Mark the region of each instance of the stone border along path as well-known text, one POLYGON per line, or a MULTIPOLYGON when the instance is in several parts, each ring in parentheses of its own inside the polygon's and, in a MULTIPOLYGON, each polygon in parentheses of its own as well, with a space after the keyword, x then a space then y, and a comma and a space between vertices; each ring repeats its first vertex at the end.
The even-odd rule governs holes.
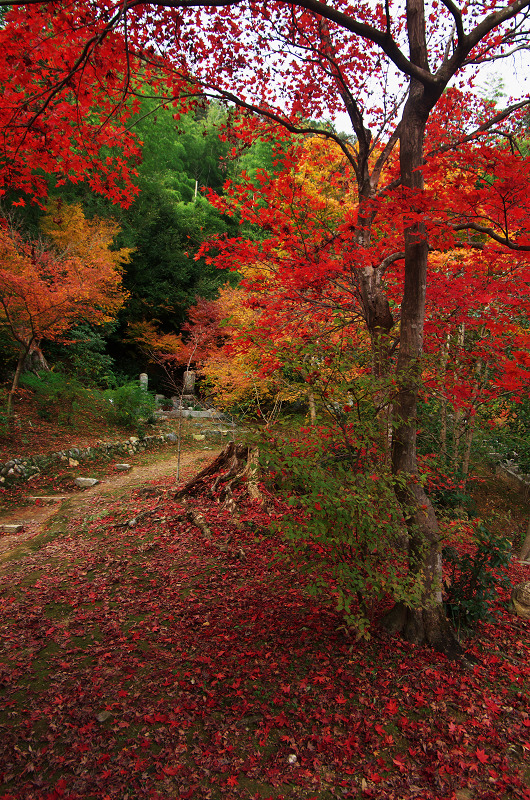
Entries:
MULTIPOLYGON (((79 462, 103 455, 109 457, 131 455, 168 444, 177 444, 180 436, 172 430, 168 432, 140 437, 131 435, 126 441, 112 442, 101 442, 85 447, 74 447, 50 453, 18 458, 14 457, 5 462, 0 464, 0 486, 23 482, 38 474, 52 470, 58 464, 69 462, 70 466, 78 466, 79 462)), ((191 432, 192 437, 197 440, 207 439, 217 444, 221 443, 223 439, 234 435, 235 424, 221 424, 214 428, 197 425, 198 420, 193 420, 195 432, 191 432)), ((241 429, 239 433, 245 432, 241 429)))
POLYGON ((21 458, 13 458, 0 465, 0 484, 6 485, 10 483, 27 481, 32 476, 48 471, 58 464, 73 462, 72 466, 77 466, 80 461, 87 460, 99 455, 130 455, 166 444, 174 444, 178 442, 178 436, 173 432, 142 437, 132 436, 125 441, 100 443, 84 448, 75 447, 51 453, 28 456, 21 458))
MULTIPOLYGON (((0 569, 5 568, 5 563, 11 551, 40 534, 52 521, 53 517, 66 513, 77 513, 85 505, 93 513, 95 506, 104 507, 110 498, 115 499, 117 493, 125 494, 139 488, 147 482, 176 474, 178 455, 174 450, 169 450, 167 459, 149 465, 132 467, 129 472, 102 479, 97 485, 74 494, 37 497, 28 497, 29 502, 41 501, 46 505, 27 505, 0 516, 0 569), (5 530, 5 526, 14 526, 19 530, 11 532, 5 530)), ((218 455, 218 450, 181 452, 180 457, 180 483, 184 483, 218 455)))

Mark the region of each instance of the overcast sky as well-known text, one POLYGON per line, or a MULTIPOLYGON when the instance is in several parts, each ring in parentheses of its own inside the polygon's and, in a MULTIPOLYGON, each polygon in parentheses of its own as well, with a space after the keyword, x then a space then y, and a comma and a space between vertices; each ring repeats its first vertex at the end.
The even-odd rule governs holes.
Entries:
POLYGON ((507 97, 514 97, 519 98, 526 94, 530 93, 530 53, 522 51, 504 60, 495 62, 484 66, 481 70, 481 75, 476 85, 486 89, 489 80, 494 85, 495 80, 501 80, 504 88, 504 92, 507 97))

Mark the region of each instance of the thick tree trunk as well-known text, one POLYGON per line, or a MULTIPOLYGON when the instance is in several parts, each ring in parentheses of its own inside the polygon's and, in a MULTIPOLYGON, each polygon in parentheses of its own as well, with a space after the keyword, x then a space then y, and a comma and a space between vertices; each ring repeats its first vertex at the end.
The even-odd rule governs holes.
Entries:
POLYGON ((175 498, 193 495, 208 488, 209 491, 215 490, 219 483, 229 481, 242 473, 247 465, 249 457, 249 446, 231 441, 214 460, 182 487, 175 491, 175 498))
MULTIPOLYGON (((432 505, 419 481, 416 444, 418 395, 421 379, 427 275, 428 240, 425 225, 421 222, 405 225, 405 271, 401 318, 400 344, 396 375, 398 391, 394 406, 395 420, 392 443, 392 469, 396 479, 396 492, 409 532, 409 569, 421 584, 421 600, 415 608, 399 603, 382 622, 391 631, 401 631, 407 639, 417 644, 427 644, 453 657, 461 651, 446 616, 442 602, 442 567, 438 524, 432 505)), ((414 207, 415 196, 420 196, 424 188, 422 171, 425 128, 429 113, 437 98, 426 96, 426 91, 420 83, 412 81, 402 120, 400 147, 401 179, 412 205, 411 212, 421 212, 421 203, 414 207)), ((411 42, 411 54, 422 67, 429 66, 422 62, 422 32, 423 6, 419 0, 408 2, 409 37, 411 42)))
POLYGON ((35 344, 32 344, 25 356, 22 369, 23 372, 32 372, 36 374, 41 371, 48 372, 49 368, 48 364, 40 347, 35 344))

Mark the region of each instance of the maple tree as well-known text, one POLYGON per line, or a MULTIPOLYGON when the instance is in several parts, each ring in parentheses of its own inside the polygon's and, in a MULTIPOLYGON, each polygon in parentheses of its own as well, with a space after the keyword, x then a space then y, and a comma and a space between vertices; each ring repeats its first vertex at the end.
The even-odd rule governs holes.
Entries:
POLYGON ((135 181, 140 152, 137 140, 129 126, 131 116, 139 110, 140 102, 132 93, 142 94, 141 74, 133 75, 128 68, 123 31, 113 31, 116 16, 100 20, 95 31, 92 27, 93 18, 80 7, 65 8, 51 15, 45 6, 13 7, 4 15, 0 33, 0 45, 5 56, 2 63, 2 90, 0 102, 0 126, 3 132, 0 162, 0 193, 16 206, 24 206, 29 200, 44 205, 52 179, 57 188, 68 182, 75 184, 85 182, 90 189, 107 197, 114 203, 129 206, 138 191, 135 181))
MULTIPOLYGON (((196 0, 174 0, 154 6, 132 2, 97 7, 65 3, 53 16, 38 0, 19 6, 9 0, 2 0, 1 6, 15 6, 7 15, 6 29, 15 39, 30 40, 35 31, 54 29, 53 44, 70 36, 75 58, 59 64, 43 94, 57 103, 64 91, 81 94, 75 83, 112 48, 113 65, 110 72, 125 95, 134 62, 145 72, 156 69, 170 99, 202 93, 234 103, 246 112, 236 134, 245 137, 265 135, 252 114, 295 133, 311 133, 336 142, 350 164, 357 185, 358 205, 355 214, 338 227, 330 242, 341 242, 373 346, 375 371, 384 374, 391 346, 394 317, 382 279, 391 264, 403 263, 402 292, 399 301, 399 344, 395 377, 397 389, 393 404, 392 460, 394 473, 400 477, 398 494, 409 519, 411 565, 424 574, 424 597, 415 609, 399 604, 386 622, 413 640, 451 650, 451 638, 440 601, 441 564, 436 516, 417 476, 416 421, 423 346, 429 248, 461 229, 487 236, 497 245, 527 252, 526 201, 517 186, 525 185, 526 159, 504 150, 501 164, 506 165, 500 182, 523 200, 520 208, 497 192, 495 182, 483 181, 463 206, 457 191, 446 207, 424 189, 427 173, 437 155, 461 153, 480 136, 503 126, 510 135, 509 117, 522 113, 529 101, 514 102, 501 110, 478 108, 456 90, 446 91, 454 77, 472 81, 472 68, 526 46, 530 0, 459 5, 450 0, 425 5, 423 0, 407 0, 403 12, 387 3, 363 6, 307 0, 265 3, 219 0, 205 4, 196 0), (355 137, 344 137, 303 120, 345 110, 355 137), (386 167, 399 148, 399 158, 388 184, 386 167)), ((47 107, 38 102, 33 115, 22 120, 31 134, 46 117, 47 107)), ((20 136, 20 117, 10 126, 11 117, 4 119, 8 135, 20 136)), ((42 85, 28 82, 32 102, 43 97, 42 85)), ((493 148, 479 145, 475 151, 479 160, 488 160, 493 148)), ((306 255, 312 270, 319 267, 318 251, 310 249, 306 255)), ((39 70, 30 57, 21 74, 31 76, 39 70)), ((14 98, 10 108, 25 109, 27 96, 14 98)))
POLYGON ((260 376, 259 363, 263 355, 263 348, 250 344, 248 334, 253 330, 262 340, 256 313, 245 301, 245 291, 227 284, 219 289, 217 300, 200 300, 188 310, 188 320, 183 327, 183 336, 186 342, 185 350, 189 361, 193 362, 203 378, 203 391, 210 395, 219 407, 241 413, 248 407, 272 398, 279 383, 269 376, 260 376), (239 346, 239 340, 243 337, 245 341, 244 346, 239 346))
POLYGON ((465 253, 460 250, 433 254, 429 258, 431 273, 431 302, 427 302, 425 396, 436 398, 440 417, 439 444, 443 463, 450 465, 465 478, 468 473, 474 429, 477 418, 489 415, 491 409, 513 399, 519 400, 524 396, 529 376, 528 284, 530 277, 528 260, 509 254, 484 254, 480 251, 465 253), (454 287, 467 286, 467 292, 457 292, 454 287))
MULTIPOLYGON (((192 306, 189 313, 191 320, 183 325, 182 334, 162 333, 157 319, 141 320, 129 324, 127 337, 138 345, 151 361, 164 369, 168 377, 176 367, 200 365, 208 353, 218 348, 222 334, 220 328, 221 311, 219 303, 202 298, 196 306, 192 306)), ((177 381, 170 377, 171 388, 177 388, 177 381)))
POLYGON ((79 206, 51 204, 42 226, 56 248, 41 243, 25 241, 19 233, 9 228, 6 221, 0 229, 2 256, 0 263, 0 324, 10 337, 18 352, 18 359, 8 399, 7 414, 11 417, 14 394, 25 362, 32 353, 40 354, 41 340, 63 340, 67 332, 76 322, 103 323, 114 317, 125 299, 121 284, 121 268, 131 255, 127 249, 112 250, 111 246, 118 229, 113 223, 97 219, 86 220, 79 206))
MULTIPOLYGON (((289 169, 274 179, 262 173, 258 182, 245 176, 222 196, 210 198, 225 213, 242 213, 243 222, 266 232, 265 238, 240 238, 215 244, 221 253, 215 259, 222 267, 242 271, 247 304, 262 312, 256 332, 246 332, 247 339, 253 347, 261 335, 262 362, 274 368, 288 341, 299 373, 328 397, 330 361, 329 346, 337 329, 350 336, 359 363, 370 364, 362 334, 363 306, 344 264, 346 256, 344 239, 329 241, 338 217, 347 221, 357 211, 355 187, 342 165, 328 162, 329 150, 313 140, 291 150, 289 169), (318 370, 308 370, 303 363, 311 353, 318 370), (308 252, 316 254, 312 263, 308 258, 308 252), (323 353, 322 340, 328 345, 323 353)), ((445 407, 441 438, 442 450, 446 450, 448 407, 452 407, 454 426, 453 460, 460 458, 461 440, 466 439, 463 468, 466 472, 476 408, 506 393, 521 393, 528 380, 528 296, 529 264, 527 258, 486 248, 483 241, 469 248, 434 252, 429 257, 432 290, 426 305, 426 346, 422 374, 422 397, 442 396, 445 407), (462 294, 461 286, 470 288, 470 294, 462 294)), ((402 273, 388 266, 383 281, 393 311, 398 308, 402 273)), ((427 192, 445 210, 455 184, 433 180, 427 192)), ((467 187, 460 188, 463 200, 476 190, 477 174, 468 168, 467 187)), ((393 367, 393 358, 384 362, 377 351, 371 355, 374 372, 393 367)), ((391 408, 391 392, 381 386, 378 401, 391 408)), ((347 376, 341 375, 343 405, 348 394, 347 376)), ((334 385, 335 399, 341 400, 338 384, 334 385)), ((503 191, 498 178, 497 191, 503 191)))

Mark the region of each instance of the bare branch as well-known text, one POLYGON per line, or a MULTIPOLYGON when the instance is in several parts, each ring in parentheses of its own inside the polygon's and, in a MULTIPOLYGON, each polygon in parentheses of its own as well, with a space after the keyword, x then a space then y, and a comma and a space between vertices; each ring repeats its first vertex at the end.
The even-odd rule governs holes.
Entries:
POLYGON ((397 261, 403 260, 405 257, 405 251, 401 251, 392 254, 386 257, 379 265, 378 270, 382 276, 390 266, 397 261))
POLYGON ((465 34, 462 21, 462 16, 459 8, 450 0, 442 0, 443 5, 446 7, 453 17, 454 23, 454 29, 456 29, 458 37, 458 40, 462 40, 465 38, 465 34))
POLYGON ((468 222, 452 226, 454 231, 466 230, 470 230, 487 235, 490 238, 496 242, 514 251, 530 252, 530 245, 519 244, 510 239, 508 235, 503 236, 496 232, 493 228, 473 222, 468 222))
POLYGON ((489 132, 494 126, 503 121, 517 111, 530 105, 530 97, 511 105, 502 110, 486 121, 469 134, 459 139, 430 151, 426 154, 426 158, 459 148, 463 144, 477 138, 482 133, 489 132))
MULTIPOLYGON (((227 101, 254 114, 269 120, 274 123, 280 125, 290 132, 296 135, 317 135, 336 142, 352 166, 356 171, 356 162, 354 154, 342 137, 333 131, 306 125, 297 125, 288 120, 279 113, 272 110, 246 101, 229 91, 203 83, 197 82, 201 89, 195 93, 188 93, 188 97, 194 96, 227 101)), ((167 95, 167 101, 171 102, 182 95, 173 96, 167 95)), ((149 62, 143 55, 140 59, 147 63, 149 62)))
POLYGON ((463 66, 468 63, 467 58, 473 49, 492 32, 504 23, 513 19, 524 10, 530 8, 530 0, 515 0, 498 11, 491 13, 475 26, 470 33, 459 38, 455 51, 449 59, 445 60, 434 76, 436 81, 446 85, 452 76, 463 66))

